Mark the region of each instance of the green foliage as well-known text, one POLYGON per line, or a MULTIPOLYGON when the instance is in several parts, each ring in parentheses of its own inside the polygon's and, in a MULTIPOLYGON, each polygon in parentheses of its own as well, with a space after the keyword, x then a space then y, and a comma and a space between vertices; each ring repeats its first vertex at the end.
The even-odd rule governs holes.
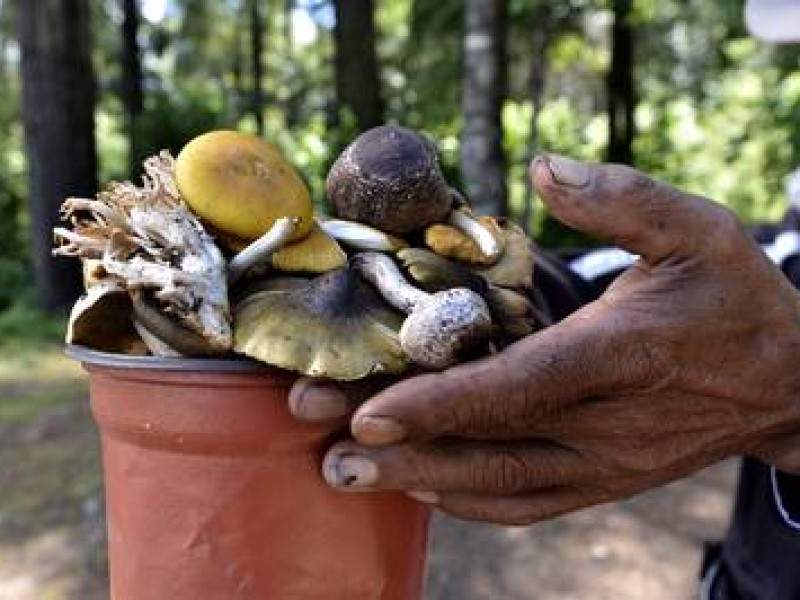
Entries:
POLYGON ((8 350, 13 348, 17 352, 21 351, 20 344, 24 345, 53 343, 63 340, 66 329, 66 321, 63 315, 56 316, 47 314, 34 307, 30 299, 23 294, 16 302, 4 310, 0 312, 0 350, 8 350))
POLYGON ((638 119, 640 130, 636 143, 636 152, 642 168, 677 185, 727 204, 747 221, 777 219, 786 207, 783 185, 784 176, 800 163, 797 140, 800 126, 800 70, 786 75, 770 64, 769 51, 750 38, 727 41, 723 49, 730 65, 704 86, 704 95, 698 100, 687 92, 677 94, 665 87, 639 104, 638 119))
MULTIPOLYGON (((777 218, 784 207, 783 176, 800 163, 800 47, 770 48, 746 36, 743 24, 743 0, 633 0, 634 13, 638 133, 634 147, 637 166, 679 186, 724 202, 749 221, 777 218)), ((163 148, 177 152, 188 139, 209 128, 228 127, 254 131, 251 42, 247 0, 169 0, 165 19, 155 24, 142 19, 140 34, 146 105, 134 124, 134 147, 129 149, 129 125, 120 100, 120 4, 114 0, 93 1, 94 60, 99 90, 96 125, 102 182, 129 176, 129 151, 136 161, 163 148)), ((601 160, 606 146, 605 79, 610 57, 609 30, 612 15, 610 0, 510 0, 508 7, 508 98, 503 111, 511 210, 517 218, 525 214, 527 164, 534 152, 545 150, 589 160, 601 160), (532 53, 536 36, 547 35, 543 99, 535 108, 531 100, 532 53)), ((264 0, 264 135, 279 146, 307 179, 317 206, 324 210, 324 178, 332 162, 355 133, 353 117, 336 109, 331 2, 312 0, 264 0)), ((460 0, 400 0, 375 3, 383 91, 389 120, 420 129, 437 144, 447 179, 458 186, 464 3, 460 0)), ((18 57, 11 30, 10 2, 0 4, 0 218, 0 337, 39 321, 19 304, 29 279, 24 145, 19 120, 18 57)), ((535 205, 531 226, 546 245, 589 243, 549 220, 540 204, 535 205)))
POLYGON ((28 227, 25 200, 26 191, 25 166, 21 128, 18 121, 19 107, 19 84, 13 61, 15 46, 10 38, 11 17, 9 4, 1 4, 0 9, 0 131, 5 133, 0 140, 0 311, 8 307, 27 284, 29 277, 29 259, 27 251, 28 237, 28 227))

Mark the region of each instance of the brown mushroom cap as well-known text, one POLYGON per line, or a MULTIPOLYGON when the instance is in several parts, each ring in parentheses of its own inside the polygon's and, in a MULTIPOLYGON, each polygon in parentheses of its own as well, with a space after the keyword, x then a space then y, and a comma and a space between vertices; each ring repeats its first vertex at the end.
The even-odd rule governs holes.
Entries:
POLYGON ((353 380, 379 373, 400 373, 406 368, 407 359, 401 348, 398 334, 403 318, 384 304, 373 290, 350 268, 345 267, 318 276, 303 286, 285 290, 259 292, 244 299, 234 308, 234 350, 266 363, 312 376, 322 376, 340 380, 353 380))
POLYGON ((424 137, 409 129, 394 125, 385 125, 371 129, 357 137, 336 160, 327 178, 326 188, 328 197, 339 217, 368 224, 382 230, 401 235, 423 228, 432 223, 442 221, 451 210, 452 202, 450 191, 442 175, 433 147, 424 137))

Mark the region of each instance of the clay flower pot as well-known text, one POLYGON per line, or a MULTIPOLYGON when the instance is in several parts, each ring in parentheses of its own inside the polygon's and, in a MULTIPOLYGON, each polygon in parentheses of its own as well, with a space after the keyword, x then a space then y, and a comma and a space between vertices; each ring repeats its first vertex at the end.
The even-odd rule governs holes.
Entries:
POLYGON ((294 375, 243 361, 166 359, 105 354, 70 346, 69 355, 82 362, 90 377, 91 408, 101 434, 108 527, 111 591, 113 600, 417 600, 421 598, 429 509, 399 494, 351 495, 334 492, 322 482, 319 472, 320 456, 334 434, 328 428, 296 422, 286 410, 286 397, 294 375))

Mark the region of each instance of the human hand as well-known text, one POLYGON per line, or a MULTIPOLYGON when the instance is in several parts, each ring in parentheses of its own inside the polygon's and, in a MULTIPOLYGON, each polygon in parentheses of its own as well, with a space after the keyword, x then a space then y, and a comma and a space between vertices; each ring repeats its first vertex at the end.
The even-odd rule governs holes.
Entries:
MULTIPOLYGON (((556 325, 514 344, 496 356, 402 381, 373 396, 357 409, 350 423, 354 439, 338 443, 326 454, 322 472, 330 485, 345 490, 404 489, 458 517, 522 525, 598 503, 623 498, 683 476, 729 455, 749 454, 789 471, 800 472, 800 372, 795 364, 800 352, 800 297, 723 207, 673 189, 626 167, 590 166, 557 157, 537 158, 530 169, 534 184, 553 214, 569 226, 605 237, 642 258, 610 287, 603 296, 556 325)), ((293 391, 294 405, 309 407, 342 392, 327 382, 321 386, 305 381, 293 391)), ((349 401, 357 403, 363 394, 352 393, 349 401)))

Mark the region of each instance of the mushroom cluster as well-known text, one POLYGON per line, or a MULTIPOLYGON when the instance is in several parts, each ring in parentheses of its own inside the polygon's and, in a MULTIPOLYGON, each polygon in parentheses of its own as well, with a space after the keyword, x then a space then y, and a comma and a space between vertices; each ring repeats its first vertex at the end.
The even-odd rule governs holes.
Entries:
POLYGON ((61 209, 70 226, 55 228, 56 255, 76 257, 83 261, 86 293, 72 309, 66 341, 109 352, 194 357, 236 354, 309 375, 352 380, 380 373, 399 374, 410 368, 438 370, 502 347, 534 331, 539 324, 531 301, 534 253, 525 233, 505 219, 473 216, 464 197, 444 180, 433 145, 416 131, 387 124, 361 134, 337 158, 326 180, 326 192, 334 216, 315 215, 310 193, 301 176, 277 148, 255 136, 232 131, 211 131, 190 141, 174 160, 166 151, 145 161, 143 185, 113 183, 94 199, 69 198, 61 209))

